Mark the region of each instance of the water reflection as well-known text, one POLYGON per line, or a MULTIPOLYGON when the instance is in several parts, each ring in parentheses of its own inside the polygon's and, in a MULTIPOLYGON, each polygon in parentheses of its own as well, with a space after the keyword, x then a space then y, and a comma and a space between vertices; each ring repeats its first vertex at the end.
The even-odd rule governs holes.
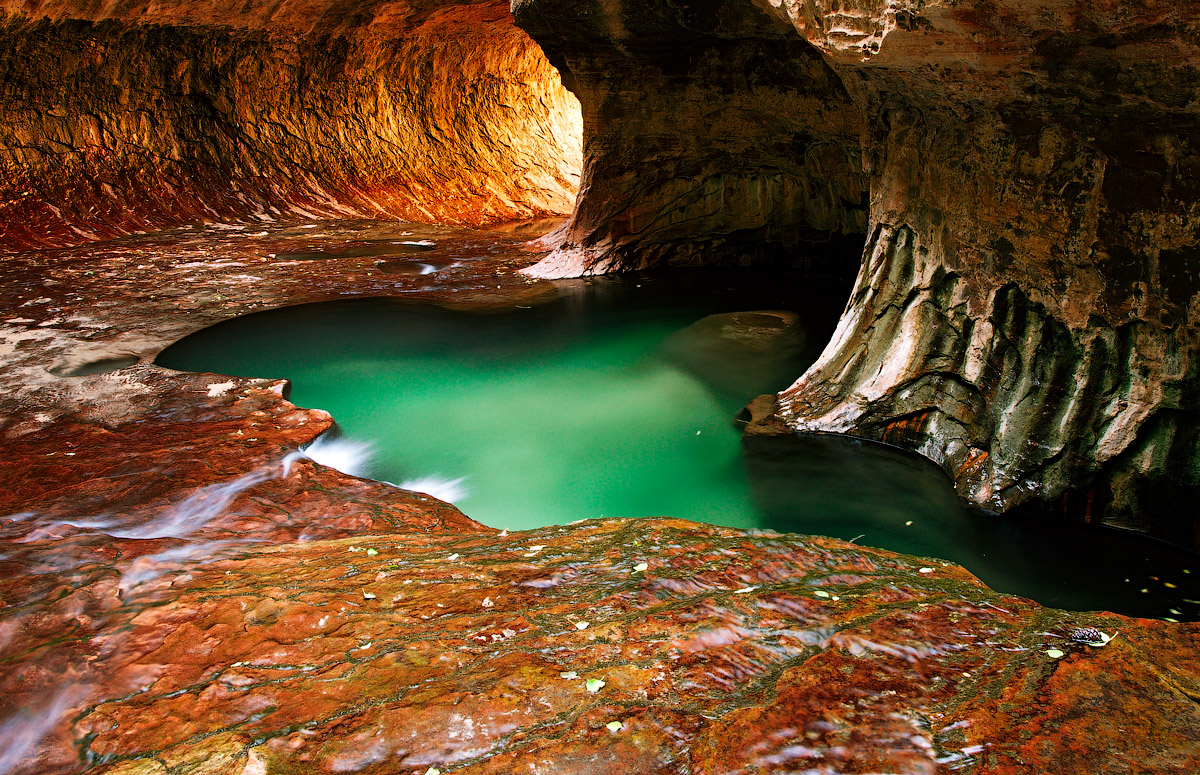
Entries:
POLYGON ((744 441, 749 488, 764 527, 780 531, 832 536, 909 554, 944 558, 960 563, 995 589, 1035 599, 1048 606, 1077 610, 1106 609, 1134 615, 1200 620, 1200 559, 1193 553, 1140 535, 1109 529, 1039 520, 1019 520, 965 509, 956 498, 949 481, 935 465, 917 455, 877 443, 835 435, 807 434, 790 437, 747 436, 744 441))

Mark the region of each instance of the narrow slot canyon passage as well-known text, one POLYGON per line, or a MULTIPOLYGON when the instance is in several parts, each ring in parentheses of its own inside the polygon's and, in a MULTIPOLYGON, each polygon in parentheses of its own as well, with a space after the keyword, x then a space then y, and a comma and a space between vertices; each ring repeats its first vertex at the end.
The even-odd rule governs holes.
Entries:
POLYGON ((665 0, 158 0, 0 0, 0 775, 183 775, 541 773, 1172 773, 1200 767, 1200 520, 1193 505, 1200 492, 1200 4, 1005 0, 665 0))
POLYGON ((47 6, 45 18, 20 7, 9 8, 2 28, 0 149, 0 242, 5 248, 59 246, 189 223, 228 220, 268 222, 301 218, 375 218, 476 225, 570 213, 580 175, 582 130, 578 104, 531 39, 514 25, 504 3, 421 3, 334 7, 318 18, 291 4, 246 4, 236 11, 204 2, 72 13, 47 6))

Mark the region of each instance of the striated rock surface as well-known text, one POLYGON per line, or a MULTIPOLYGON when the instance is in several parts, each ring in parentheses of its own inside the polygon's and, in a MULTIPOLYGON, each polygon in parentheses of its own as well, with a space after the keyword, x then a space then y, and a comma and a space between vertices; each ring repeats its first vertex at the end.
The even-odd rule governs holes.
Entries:
POLYGON ((530 38, 514 26, 506 4, 498 1, 250 2, 234 4, 197 0, 172 3, 0 2, 0 248, 61 245, 183 223, 240 217, 263 220, 279 217, 378 217, 475 224, 569 212, 579 182, 579 107, 530 38))
POLYGON ((1200 762, 1196 628, 1051 612, 989 592, 958 567, 916 561, 831 540, 758 536, 677 521, 605 520, 514 535, 395 532, 297 544, 246 545, 184 572, 174 569, 130 589, 111 575, 5 613, 38 618, 39 628, 25 627, 10 648, 63 656, 59 671, 48 658, 6 682, 5 698, 20 702, 39 695, 70 715, 16 772, 162 773, 171 771, 244 772, 555 772, 868 772, 1109 773, 1186 771, 1200 762), (1073 643, 1067 637, 1079 623, 1121 632, 1103 649, 1073 643), (66 620, 72 631, 52 646, 44 642, 66 620))
POLYGON ((834 431, 885 439, 920 451, 943 465, 969 502, 998 511, 1037 501, 1080 518, 1139 529, 1196 547, 1200 531, 1189 503, 1200 483, 1197 361, 1200 301, 1200 5, 1194 2, 882 2, 867 0, 612 4, 527 0, 515 4, 516 18, 539 41, 584 105, 587 161, 577 212, 535 274, 585 273, 661 261, 699 262, 723 258, 707 246, 715 231, 742 260, 757 260, 775 237, 748 228, 769 201, 789 214, 769 221, 831 232, 863 229, 856 192, 870 191, 864 266, 838 333, 819 362, 780 398, 780 415, 792 429, 834 431), (735 169, 758 165, 757 192, 776 169, 803 181, 805 206, 780 198, 716 195, 735 169), (735 152, 696 115, 675 119, 695 104, 727 117, 735 104, 753 105, 758 122, 735 152), (704 67, 732 50, 757 52, 715 78, 704 67), (785 150, 799 136, 823 139, 785 150), (647 183, 669 178, 659 193, 647 183))
POLYGON ((1190 546, 1200 545, 1196 519, 1163 497, 1197 492, 1200 324, 1200 107, 1195 86, 1200 75, 1200 5, 1130 3, 1037 5, 1008 1, 994 6, 933 3, 894 8, 847 2, 817 15, 787 4, 790 19, 828 56, 868 115, 872 137, 864 152, 872 172, 872 228, 859 285, 835 341, 805 378, 783 396, 783 414, 794 427, 849 431, 899 441, 918 449, 954 473, 960 493, 980 505, 1003 510, 1034 498, 1058 499, 1092 480, 1088 493, 1058 505, 1090 519, 1146 530, 1190 546), (1151 513, 1171 512, 1166 524, 1149 521, 1151 513), (1146 493, 1139 474, 1160 479, 1146 493))

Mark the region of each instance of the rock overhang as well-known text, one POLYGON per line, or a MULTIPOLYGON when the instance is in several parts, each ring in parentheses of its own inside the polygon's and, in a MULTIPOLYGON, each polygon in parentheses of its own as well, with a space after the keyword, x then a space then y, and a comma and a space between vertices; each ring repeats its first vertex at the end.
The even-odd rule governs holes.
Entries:
POLYGON ((517 4, 517 15, 566 73, 585 106, 589 143, 585 179, 572 221, 541 246, 557 248, 532 274, 560 276, 656 264, 764 260, 773 248, 802 262, 801 241, 839 233, 867 233, 863 270, 838 334, 819 363, 781 396, 781 415, 795 429, 845 432, 902 443, 940 462, 968 501, 999 511, 1038 502, 1083 519, 1145 530, 1193 546, 1194 526, 1186 517, 1171 529, 1152 514, 1173 511, 1172 500, 1197 487, 1196 306, 1200 297, 1200 201, 1195 184, 1200 120, 1195 84, 1200 68, 1196 4, 968 2, 716 2, 687 5, 566 4, 542 0, 517 4), (665 99, 646 40, 657 35, 663 50, 678 36, 704 51, 740 46, 742 68, 713 79, 692 55, 665 99), (753 142, 730 159, 688 99, 715 111, 743 100, 761 116, 753 142), (813 78, 775 66, 770 97, 753 80, 755 55, 776 45, 791 34, 790 54, 813 78), (817 137, 821 156, 778 166, 768 149, 782 137, 817 137), (791 187, 763 185, 779 172, 803 194, 803 207, 790 199, 791 187), (588 40, 570 38, 571 19, 589 18, 588 40), (761 214, 784 229, 760 228, 761 214))
POLYGON ((13 246, 54 246, 221 218, 385 217, 476 225, 569 212, 578 184, 580 149, 579 109, 535 44, 517 28, 503 2, 399 2, 369 3, 209 3, 130 4, 6 3, 0 32, 7 40, 0 68, 5 74, 3 156, 4 180, 0 243, 13 246))

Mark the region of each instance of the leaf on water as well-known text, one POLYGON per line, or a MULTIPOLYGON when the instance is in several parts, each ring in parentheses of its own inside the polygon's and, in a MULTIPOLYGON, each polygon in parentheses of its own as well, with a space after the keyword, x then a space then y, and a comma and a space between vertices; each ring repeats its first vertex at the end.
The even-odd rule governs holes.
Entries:
POLYGON ((813 593, 816 597, 825 598, 829 598, 831 594, 822 590, 818 590, 813 593))
POLYGON ((577 630, 582 630, 586 629, 589 625, 589 623, 585 621, 579 621, 574 625, 577 630))
POLYGON ((606 724, 606 728, 613 733, 619 732, 623 727, 622 722, 618 721, 613 721, 606 724))
POLYGON ((636 565, 634 569, 635 572, 644 572, 648 570, 648 563, 643 562, 636 565))
POLYGON ((374 556, 378 554, 378 550, 377 550, 373 548, 368 548, 365 553, 369 556, 374 556))
POLYGON ((560 677, 564 679, 573 680, 578 678, 577 672, 572 670, 573 671, 568 671, 560 672, 560 677))
POLYGON ((606 685, 604 681, 599 679, 587 679, 585 685, 588 692, 595 693, 601 690, 606 685))
POLYGON ((1057 649, 1053 648, 1044 652, 1049 658, 1054 659, 1058 659, 1066 655, 1064 651, 1057 649))

